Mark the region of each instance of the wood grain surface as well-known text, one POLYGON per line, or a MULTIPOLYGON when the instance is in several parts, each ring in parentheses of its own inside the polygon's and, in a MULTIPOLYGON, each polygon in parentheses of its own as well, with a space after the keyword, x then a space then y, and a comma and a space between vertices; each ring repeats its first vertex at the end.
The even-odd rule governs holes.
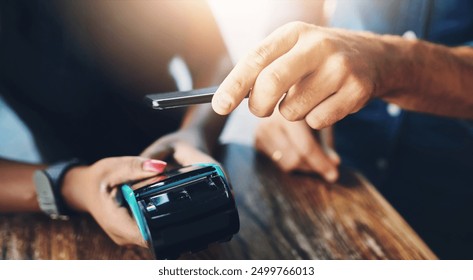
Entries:
MULTIPOLYGON (((370 184, 356 173, 342 168, 339 182, 330 184, 313 175, 301 174, 285 174, 279 171, 270 160, 256 153, 252 148, 234 144, 222 148, 219 158, 225 167, 233 186, 240 217, 241 227, 240 231, 230 242, 212 245, 207 249, 196 254, 182 256, 183 259, 435 259, 436 257, 414 231, 370 184)), ((0 216, 0 259, 148 259, 152 257, 146 249, 136 248, 117 247, 88 215, 75 216, 69 221, 53 221, 40 214, 5 214, 0 216)))

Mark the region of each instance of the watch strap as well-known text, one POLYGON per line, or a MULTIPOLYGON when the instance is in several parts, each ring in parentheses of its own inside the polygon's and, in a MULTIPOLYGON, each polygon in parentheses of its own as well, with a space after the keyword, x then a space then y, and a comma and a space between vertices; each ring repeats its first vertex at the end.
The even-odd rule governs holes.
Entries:
MULTIPOLYGON (((45 209, 42 208, 43 211, 53 219, 68 219, 68 215, 69 216, 74 213, 67 205, 64 200, 61 191, 65 175, 72 168, 78 166, 83 165, 82 161, 75 159, 71 159, 71 160, 59 162, 52 165, 43 170, 39 171, 43 173, 49 182, 54 199, 55 207, 50 207, 51 205, 45 209)), ((41 208, 41 202, 40 205, 41 208)))

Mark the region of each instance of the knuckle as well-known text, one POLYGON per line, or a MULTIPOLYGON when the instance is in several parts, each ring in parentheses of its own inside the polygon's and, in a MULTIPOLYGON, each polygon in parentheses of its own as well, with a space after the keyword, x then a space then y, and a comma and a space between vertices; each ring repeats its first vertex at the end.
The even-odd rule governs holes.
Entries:
POLYGON ((295 155, 292 155, 285 160, 284 161, 280 161, 280 166, 283 170, 287 171, 291 171, 295 170, 300 167, 303 161, 301 157, 297 154, 293 154, 295 155))
POLYGON ((363 87, 363 81, 354 73, 353 73, 349 76, 348 81, 350 82, 352 90, 357 91, 362 89, 363 87))
POLYGON ((364 90, 360 89, 359 90, 355 90, 353 93, 353 98, 355 99, 353 103, 355 105, 357 105, 361 102, 359 101, 364 102, 365 97, 366 95, 364 90))
POLYGON ((291 170, 297 170, 295 169, 301 168, 301 167, 304 162, 303 158, 299 155, 298 155, 295 159, 290 166, 291 168, 291 170))
POLYGON ((341 52, 336 55, 336 59, 337 59, 340 65, 345 66, 347 67, 351 65, 351 58, 349 54, 344 52, 341 52))
POLYGON ((289 172, 294 170, 294 167, 292 166, 287 165, 289 164, 280 164, 279 167, 285 172, 289 172))
POLYGON ((250 52, 248 61, 247 62, 251 68, 258 69, 263 68, 265 65, 270 56, 270 52, 266 46, 261 46, 250 52))
POLYGON ((354 95, 354 100, 350 110, 351 111, 346 113, 355 113, 362 109, 364 105, 368 102, 369 98, 368 94, 358 93, 355 92, 354 95))
MULTIPOLYGON (((233 79, 230 83, 230 87, 229 91, 232 92, 243 92, 245 89, 245 84, 239 79, 233 79)), ((228 96, 231 97, 231 95, 228 96)))
POLYGON ((320 37, 319 42, 318 42, 322 50, 332 53, 336 51, 336 44, 333 39, 325 36, 321 38, 320 37))
POLYGON ((353 71, 352 63, 347 55, 339 53, 335 54, 333 54, 328 57, 326 61, 324 66, 328 69, 333 70, 331 71, 336 71, 337 75, 335 75, 331 78, 336 78, 340 82, 346 79, 352 75, 353 71))
POLYGON ((260 79, 262 84, 269 87, 278 89, 282 87, 283 85, 283 80, 282 76, 283 76, 279 71, 272 69, 265 69, 260 75, 260 79))
POLYGON ((285 172, 289 172, 295 170, 296 165, 292 163, 288 162, 279 162, 277 163, 281 169, 285 172))
POLYGON ((262 106, 254 104, 255 102, 250 99, 248 104, 250 112, 253 114, 258 117, 266 117, 270 116, 273 112, 273 108, 272 108, 268 106, 262 106))
POLYGON ((318 157, 316 169, 319 173, 324 174, 325 174, 331 170, 331 167, 324 158, 320 157, 319 159, 318 157))
POLYGON ((291 121, 297 121, 301 119, 301 115, 299 111, 296 106, 282 102, 279 106, 279 110, 281 114, 286 120, 291 121))
POLYGON ((307 113, 308 107, 314 103, 314 96, 316 92, 315 88, 310 84, 309 84, 302 88, 299 84, 297 84, 292 87, 289 93, 287 94, 282 102, 280 102, 279 108, 281 113, 287 120, 292 121, 298 121, 303 119, 307 113))
POLYGON ((356 102, 364 97, 364 92, 362 88, 361 89, 359 85, 353 85, 353 88, 350 93, 351 97, 351 99, 355 102, 356 102))
POLYGON ((350 84, 349 89, 350 87, 352 99, 353 98, 357 103, 359 100, 365 100, 371 90, 370 85, 359 78, 355 76, 351 76, 349 80, 350 84))
POLYGON ((318 95, 317 85, 313 83, 309 83, 306 87, 301 90, 297 95, 295 99, 298 104, 298 107, 307 106, 311 104, 312 105, 317 101, 318 95))
POLYGON ((339 70, 340 71, 347 72, 351 72, 352 68, 351 61, 348 55, 344 54, 339 54, 332 56, 332 59, 334 64, 339 70))
POLYGON ((308 157, 317 157, 321 156, 316 152, 318 151, 315 146, 316 144, 313 143, 314 139, 310 138, 311 139, 304 139, 304 140, 300 142, 300 146, 301 150, 305 152, 305 156, 308 157))
POLYGON ((306 30, 310 25, 304 22, 300 21, 294 21, 286 24, 285 27, 286 28, 290 31, 295 32, 301 32, 306 30))

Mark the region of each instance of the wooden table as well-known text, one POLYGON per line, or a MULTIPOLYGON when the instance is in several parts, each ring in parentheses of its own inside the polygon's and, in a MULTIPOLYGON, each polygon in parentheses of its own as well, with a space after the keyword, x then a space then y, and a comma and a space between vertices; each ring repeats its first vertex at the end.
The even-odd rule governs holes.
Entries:
MULTIPOLYGON (((181 258, 200 259, 434 259, 437 258, 413 230, 373 187, 364 179, 352 171, 342 169, 340 182, 332 185, 315 176, 299 174, 283 174, 266 158, 249 147, 233 144, 222 147, 220 159, 227 171, 234 187, 241 225, 240 232, 228 243, 211 245, 209 249, 194 255, 186 255, 181 258)), ((137 248, 124 248, 116 246, 89 216, 78 216, 66 222, 54 221, 40 214, 9 214, 0 216, 0 259, 150 259, 148 250, 137 248)))

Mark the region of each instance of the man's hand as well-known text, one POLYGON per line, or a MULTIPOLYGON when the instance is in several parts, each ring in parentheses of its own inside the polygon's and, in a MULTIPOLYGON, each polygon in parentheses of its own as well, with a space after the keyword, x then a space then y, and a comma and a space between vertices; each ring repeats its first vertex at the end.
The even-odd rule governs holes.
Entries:
POLYGON ((278 28, 237 64, 218 89, 212 101, 214 111, 222 115, 230 114, 250 92, 249 106, 252 113, 260 117, 270 116, 280 100, 279 110, 286 119, 293 121, 304 119, 313 129, 320 129, 331 125, 351 113, 358 111, 370 98, 377 97, 400 106, 404 109, 452 117, 473 119, 473 97, 470 93, 473 86, 473 48, 468 46, 448 47, 419 40, 406 40, 400 36, 378 35, 372 33, 320 27, 299 22, 293 22, 278 28))
POLYGON ((99 161, 88 167, 77 167, 70 170, 65 177, 62 192, 66 203, 73 209, 90 213, 97 222, 113 241, 120 245, 137 245, 147 247, 134 220, 129 214, 125 207, 120 207, 115 200, 117 189, 116 187, 124 183, 136 180, 147 178, 163 172, 166 166, 165 162, 138 157, 116 157, 114 158, 106 158, 99 161))
POLYGON ((323 176, 327 181, 332 182, 336 181, 338 177, 338 172, 337 168, 340 162, 340 157, 326 143, 318 142, 324 140, 323 136, 317 140, 314 134, 314 130, 309 127, 304 121, 290 122, 284 119, 276 109, 274 114, 270 117, 261 121, 256 132, 255 144, 256 148, 264 153, 269 157, 283 170, 287 172, 292 171, 296 171, 314 172, 323 176))
POLYGON ((377 44, 370 39, 371 34, 350 32, 336 29, 325 28, 299 22, 283 25, 265 39, 260 45, 239 62, 218 89, 212 103, 214 110, 220 114, 229 114, 251 90, 249 106, 252 113, 260 117, 270 116, 282 97, 279 107, 280 112, 288 121, 305 120, 312 128, 319 129, 329 126, 349 114, 358 111, 374 94, 379 80, 377 66, 383 63, 383 57, 377 44))

